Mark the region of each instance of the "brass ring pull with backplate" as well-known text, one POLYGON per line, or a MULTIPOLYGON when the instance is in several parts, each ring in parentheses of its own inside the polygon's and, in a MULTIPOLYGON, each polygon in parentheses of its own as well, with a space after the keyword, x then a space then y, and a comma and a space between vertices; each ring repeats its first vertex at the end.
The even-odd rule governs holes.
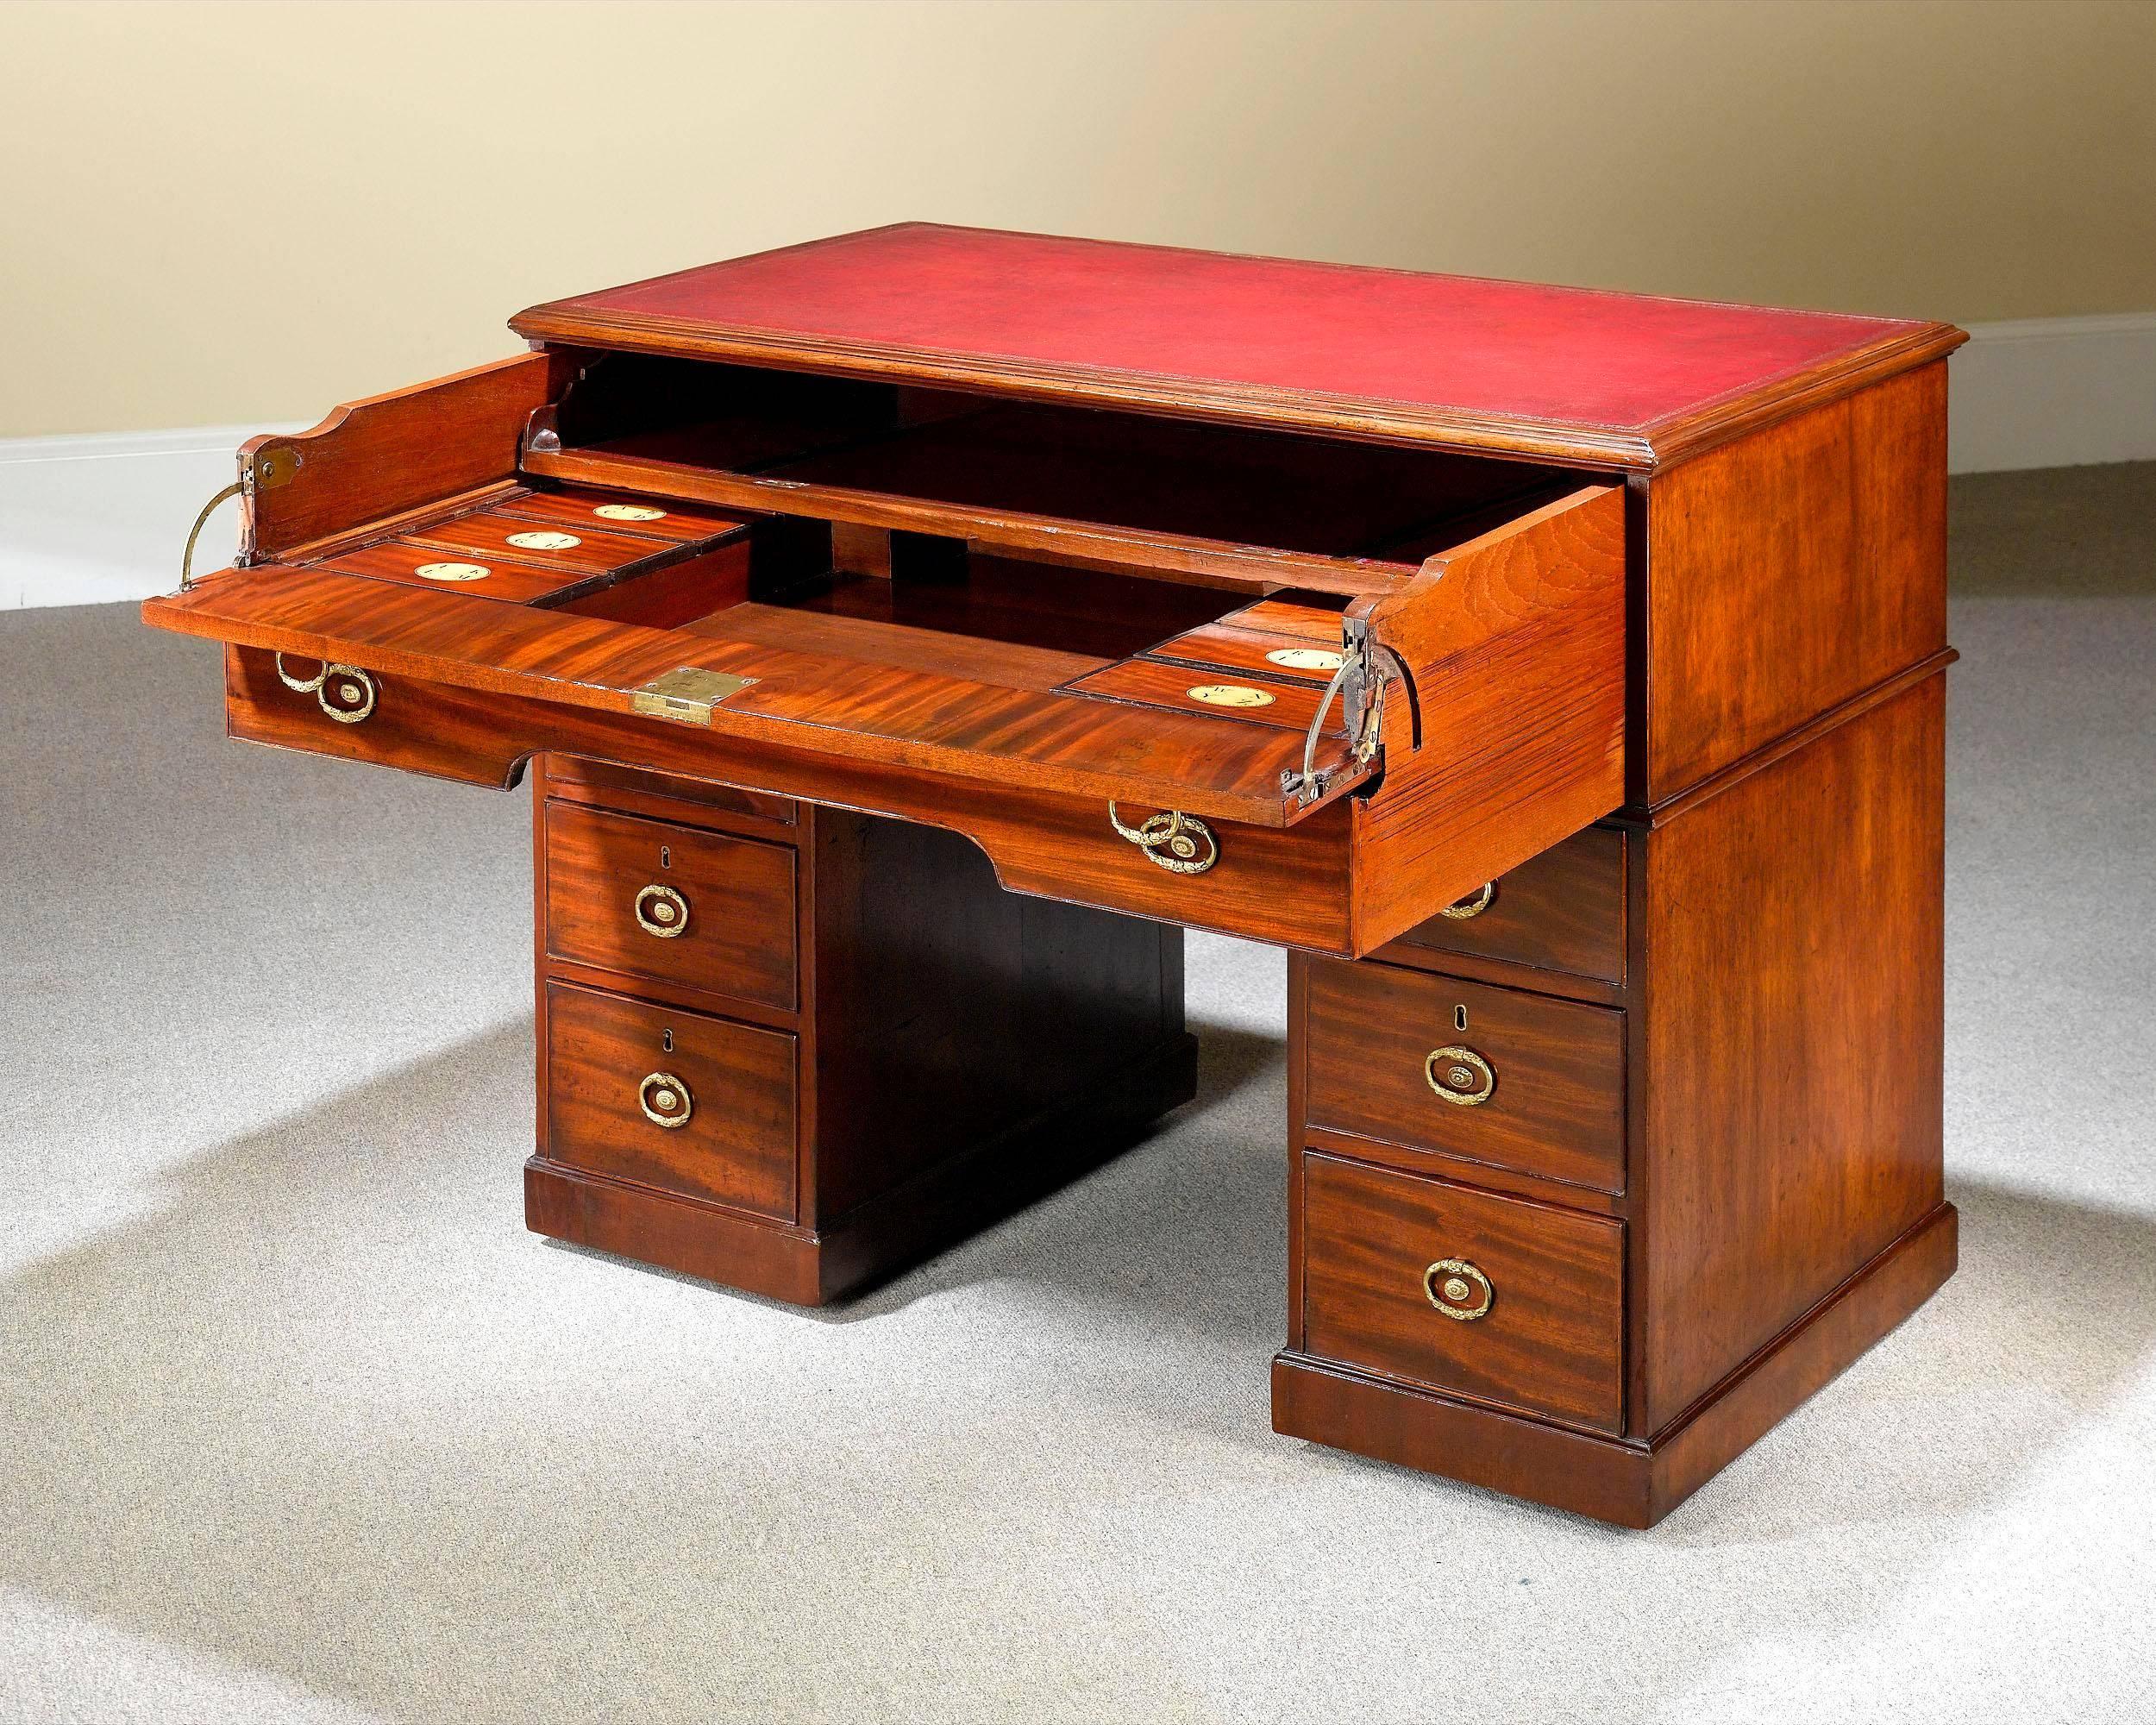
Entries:
POLYGON ((1447 1317, 1462 1321, 1471 1321, 1487 1315, 1494 1302, 1494 1288, 1486 1274, 1467 1259, 1442 1258, 1429 1264, 1423 1274, 1423 1289, 1432 1307, 1447 1317))
POLYGON ((655 882, 640 889, 632 904, 636 923, 646 932, 658 938, 673 938, 684 932, 689 922, 689 907, 683 895, 670 887, 655 882))
POLYGON ((1200 820, 1178 811, 1163 811, 1134 828, 1121 820, 1116 802, 1108 805, 1110 823, 1116 832, 1138 847, 1156 864, 1171 872, 1195 875, 1209 870, 1219 861, 1219 847, 1210 829, 1200 820))
POLYGON ((1465 1046, 1450 1045, 1432 1050, 1425 1060, 1425 1078, 1430 1088, 1442 1100, 1457 1106, 1475 1107, 1488 1101, 1494 1092, 1495 1080, 1493 1068, 1481 1055, 1465 1046))
POLYGON ((674 1129, 686 1125, 692 1115, 694 1105, 688 1087, 677 1076, 663 1071, 655 1071, 647 1076, 638 1086, 638 1099, 643 1115, 662 1128, 674 1129))
POLYGON ((1438 913, 1443 918, 1458 920, 1470 919, 1480 915, 1489 907, 1495 895, 1496 882, 1487 882, 1476 892, 1463 898, 1440 910, 1438 913))
POLYGON ((334 721, 347 724, 358 724, 374 712, 379 692, 375 681, 367 672, 352 666, 333 663, 326 665, 314 689, 320 709, 334 721))

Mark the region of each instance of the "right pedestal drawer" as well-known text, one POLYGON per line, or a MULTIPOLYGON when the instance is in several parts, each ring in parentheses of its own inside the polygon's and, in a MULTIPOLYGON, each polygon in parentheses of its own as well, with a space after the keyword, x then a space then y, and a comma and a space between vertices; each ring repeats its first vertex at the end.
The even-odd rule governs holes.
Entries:
POLYGON ((1623 1012, 1374 963, 1310 962, 1306 1007, 1307 1121, 1310 1126, 1446 1154, 1611 1194, 1625 1190, 1624 1125, 1625 1061, 1623 1012))
POLYGON ((1307 1353, 1599 1430, 1617 1432, 1622 1424, 1622 1222, 1370 1166, 1313 1151, 1301 1154, 1303 1347, 1307 1353))

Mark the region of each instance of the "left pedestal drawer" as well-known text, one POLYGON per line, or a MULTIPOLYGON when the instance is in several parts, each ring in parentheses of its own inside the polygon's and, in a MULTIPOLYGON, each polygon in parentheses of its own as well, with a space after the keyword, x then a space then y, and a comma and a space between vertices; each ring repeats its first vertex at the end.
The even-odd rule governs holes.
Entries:
POLYGON ((701 988, 790 1013, 796 1005, 795 851, 790 847, 550 800, 543 806, 546 872, 545 937, 548 957, 568 963, 701 988))
POLYGON ((792 1222, 796 1212, 796 1038, 793 1035, 553 982, 546 988, 545 1156, 550 1162, 792 1222))

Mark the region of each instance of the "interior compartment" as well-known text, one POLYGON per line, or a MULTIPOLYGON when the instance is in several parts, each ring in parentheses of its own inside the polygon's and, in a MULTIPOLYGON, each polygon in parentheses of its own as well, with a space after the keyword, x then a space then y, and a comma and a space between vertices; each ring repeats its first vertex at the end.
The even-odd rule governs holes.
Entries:
POLYGON ((617 353, 593 360, 559 402, 549 432, 526 451, 526 471, 560 480, 606 485, 714 505, 962 540, 996 552, 1142 569, 1156 580, 1211 582, 1257 593, 1284 584, 1345 594, 1382 593, 1410 579, 1423 559, 1579 486, 1583 477, 1566 470, 1442 452, 674 358, 617 353))

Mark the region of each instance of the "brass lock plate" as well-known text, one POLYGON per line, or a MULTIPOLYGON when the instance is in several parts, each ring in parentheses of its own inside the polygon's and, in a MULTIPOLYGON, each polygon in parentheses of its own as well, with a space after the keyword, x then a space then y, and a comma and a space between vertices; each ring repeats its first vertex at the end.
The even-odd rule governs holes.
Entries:
POLYGON ((693 724, 710 724, 714 706, 759 681, 755 678, 693 667, 680 667, 633 691, 632 708, 637 713, 693 724))

